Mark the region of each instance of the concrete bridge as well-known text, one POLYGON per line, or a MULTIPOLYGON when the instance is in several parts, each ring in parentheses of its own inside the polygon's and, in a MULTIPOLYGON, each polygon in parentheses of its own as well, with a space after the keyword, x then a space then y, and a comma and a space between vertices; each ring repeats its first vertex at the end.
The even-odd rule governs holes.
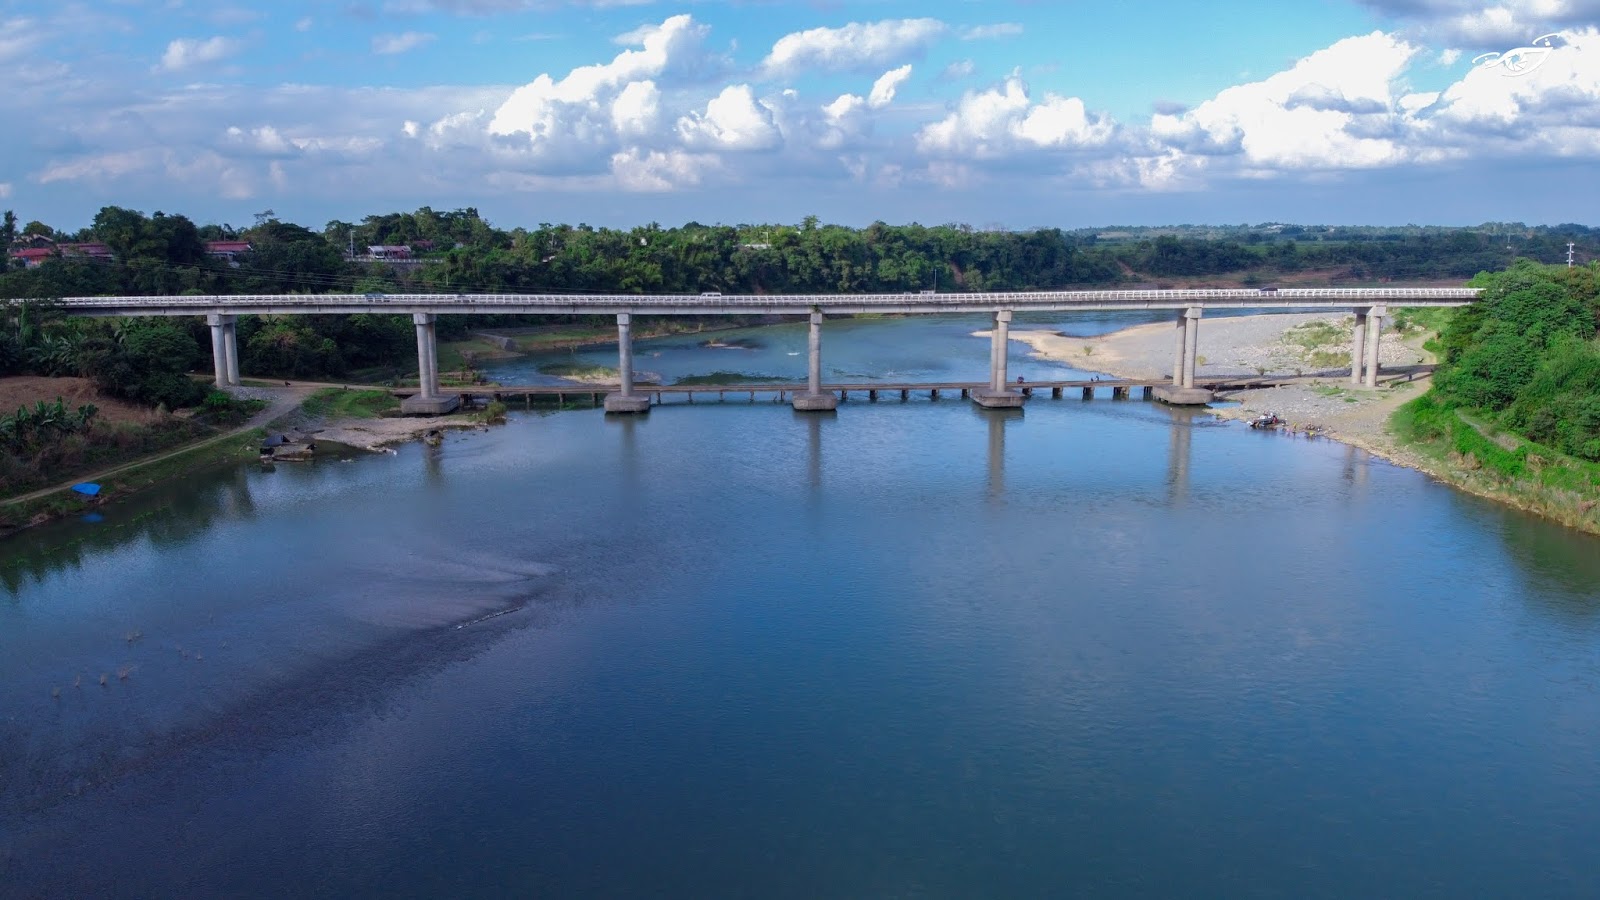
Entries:
POLYGON ((1477 288, 1385 287, 1381 288, 1303 288, 1045 291, 952 293, 728 295, 712 292, 688 295, 593 294, 449 294, 206 295, 149 297, 69 297, 58 300, 64 312, 86 316, 205 316, 211 327, 216 382, 220 387, 240 383, 235 325, 237 315, 348 314, 411 314, 417 330, 420 389, 402 405, 407 412, 446 412, 458 406, 460 396, 439 391, 435 328, 439 314, 615 315, 618 328, 619 386, 605 399, 605 410, 616 413, 647 413, 652 399, 634 385, 631 327, 635 315, 752 315, 807 316, 810 325, 807 386, 791 399, 795 410, 832 410, 840 397, 821 383, 821 326, 828 315, 986 313, 993 317, 989 382, 969 395, 987 409, 1020 407, 1025 396, 1007 384, 1008 330, 1015 312, 1142 310, 1176 310, 1172 383, 1154 388, 1156 398, 1180 406, 1209 402, 1213 393, 1195 379, 1200 323, 1206 309, 1347 310, 1355 314, 1350 381, 1371 387, 1377 385, 1379 336, 1390 305, 1421 307, 1465 306, 1477 299, 1477 288))

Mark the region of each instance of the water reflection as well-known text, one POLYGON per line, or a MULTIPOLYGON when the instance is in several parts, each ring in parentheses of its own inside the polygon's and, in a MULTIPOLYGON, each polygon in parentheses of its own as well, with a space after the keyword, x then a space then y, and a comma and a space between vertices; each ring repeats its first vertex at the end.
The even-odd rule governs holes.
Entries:
POLYGON ((1171 422, 1169 437, 1167 484, 1168 492, 1168 507, 1180 508, 1187 504, 1189 493, 1192 432, 1194 428, 1195 412, 1185 408, 1172 408, 1170 412, 1171 422))
POLYGON ((1024 414, 1022 409, 982 409, 974 405, 973 409, 987 420, 987 496, 991 503, 997 505, 1003 503, 1005 491, 1005 467, 1006 429, 1015 426, 1023 420, 1024 414))

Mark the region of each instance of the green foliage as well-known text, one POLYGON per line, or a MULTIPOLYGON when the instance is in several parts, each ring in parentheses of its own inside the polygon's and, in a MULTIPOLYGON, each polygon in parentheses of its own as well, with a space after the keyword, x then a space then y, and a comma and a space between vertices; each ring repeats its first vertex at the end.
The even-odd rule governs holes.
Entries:
POLYGON ((86 430, 99 410, 92 404, 81 405, 76 411, 68 410, 62 398, 58 397, 53 405, 38 400, 34 408, 21 407, 12 415, 0 417, 0 445, 12 452, 36 453, 41 449, 57 442, 67 435, 86 430))
POLYGON ((328 388, 317 391, 303 402, 302 409, 308 415, 331 418, 373 418, 399 409, 399 400, 387 391, 377 390, 353 390, 337 388, 328 388))
POLYGON ((1600 346, 1595 342, 1600 306, 1600 265, 1568 269, 1523 262, 1502 273, 1480 275, 1473 283, 1484 290, 1479 302, 1452 317, 1437 343, 1444 357, 1435 378, 1434 399, 1444 408, 1463 407, 1480 410, 1491 419, 1539 443, 1582 459, 1600 460, 1600 346))

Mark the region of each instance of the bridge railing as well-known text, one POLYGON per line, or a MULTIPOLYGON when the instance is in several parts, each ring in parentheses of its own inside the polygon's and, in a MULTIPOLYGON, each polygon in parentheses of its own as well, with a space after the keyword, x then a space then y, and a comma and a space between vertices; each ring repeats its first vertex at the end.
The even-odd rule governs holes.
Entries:
POLYGON ((120 309, 182 309, 200 312, 221 307, 271 306, 275 308, 368 307, 378 311, 389 305, 480 308, 501 306, 571 308, 706 310, 793 308, 797 306, 834 307, 913 307, 934 311, 942 307, 1071 306, 1108 303, 1153 304, 1224 302, 1254 302, 1263 308, 1318 300, 1340 305, 1365 302, 1402 304, 1406 301, 1467 302, 1477 299, 1478 289, 1446 287, 1383 287, 1379 288, 1163 289, 946 293, 912 292, 877 294, 609 294, 533 293, 257 294, 241 295, 66 297, 58 301, 63 308, 105 311, 120 309))

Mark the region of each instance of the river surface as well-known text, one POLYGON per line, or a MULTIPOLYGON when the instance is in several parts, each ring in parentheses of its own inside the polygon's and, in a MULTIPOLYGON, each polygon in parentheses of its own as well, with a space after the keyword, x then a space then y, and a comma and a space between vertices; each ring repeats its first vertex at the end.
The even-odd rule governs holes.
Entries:
MULTIPOLYGON (((1600 865, 1600 542, 1460 493, 1336 443, 1285 437, 1147 403, 1036 399, 1019 415, 918 398, 804 416, 772 402, 672 405, 634 421, 587 411, 514 415, 508 425, 377 455, 211 473, 0 544, 0 896, 850 896, 1594 897, 1600 865)), ((866 325, 872 341, 889 341, 900 322, 866 325)))

